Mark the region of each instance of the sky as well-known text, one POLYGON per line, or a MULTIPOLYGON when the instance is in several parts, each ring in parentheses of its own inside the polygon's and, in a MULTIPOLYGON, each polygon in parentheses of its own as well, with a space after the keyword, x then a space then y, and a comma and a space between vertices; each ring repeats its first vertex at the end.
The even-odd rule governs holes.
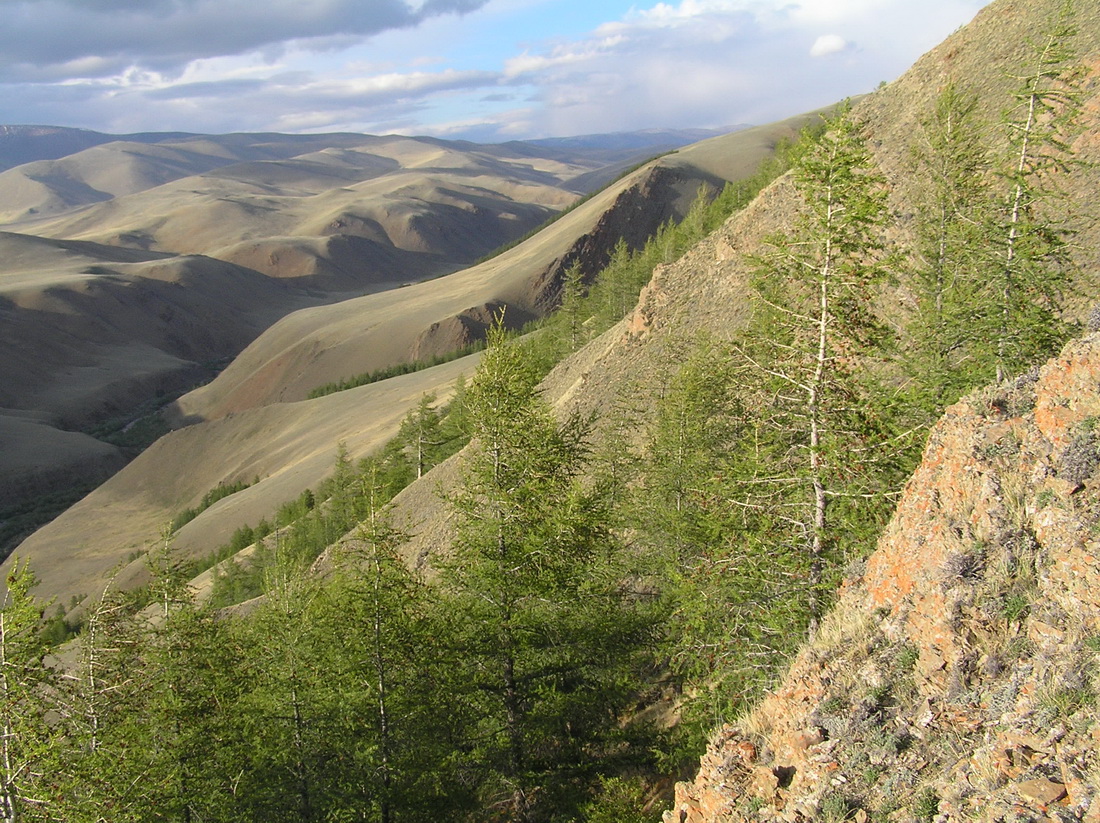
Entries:
POLYGON ((770 122, 864 92, 903 73, 917 58, 971 18, 988 0, 429 0, 0 0, 0 123, 71 126, 108 132, 173 131, 216 133, 238 131, 399 133, 488 142, 664 128, 710 128, 770 122))

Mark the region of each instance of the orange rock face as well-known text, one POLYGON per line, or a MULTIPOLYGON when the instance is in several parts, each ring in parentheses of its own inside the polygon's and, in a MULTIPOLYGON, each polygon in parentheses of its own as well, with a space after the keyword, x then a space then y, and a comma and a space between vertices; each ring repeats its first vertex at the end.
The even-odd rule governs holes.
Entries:
POLYGON ((894 516, 859 578, 848 581, 833 612, 792 664, 785 679, 740 726, 725 726, 713 739, 694 782, 677 784, 675 805, 663 819, 691 823, 761 820, 791 821, 819 819, 824 815, 900 820, 1100 819, 1100 767, 1096 676, 1100 677, 1100 350, 1100 334, 1074 342, 1038 372, 975 395, 949 409, 930 435, 921 465, 907 485, 894 516))

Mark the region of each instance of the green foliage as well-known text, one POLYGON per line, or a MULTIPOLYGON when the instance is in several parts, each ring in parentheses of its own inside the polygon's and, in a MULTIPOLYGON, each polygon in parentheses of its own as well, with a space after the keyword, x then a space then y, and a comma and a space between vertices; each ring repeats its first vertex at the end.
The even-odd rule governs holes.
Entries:
POLYGON ((640 778, 612 777, 600 778, 598 793, 594 799, 585 805, 583 810, 585 823, 657 823, 661 818, 660 808, 646 808, 650 806, 646 782, 640 778))
POLYGON ((47 648, 56 648, 77 635, 83 629, 79 620, 70 621, 66 616, 64 609, 59 603, 53 616, 44 620, 40 632, 40 636, 43 643, 47 648))
POLYGON ((308 398, 312 399, 378 382, 398 376, 412 373, 465 357, 484 348, 484 341, 476 340, 468 344, 441 355, 436 355, 426 359, 398 363, 342 380, 324 384, 313 389, 308 393, 308 398))
POLYGON ((850 801, 841 794, 830 794, 822 800, 818 808, 818 812, 823 823, 840 823, 848 819, 855 811, 850 801))
POLYGON ((227 483, 220 483, 213 489, 205 493, 201 500, 196 506, 187 508, 174 517, 170 527, 172 532, 177 531, 185 525, 193 520, 217 502, 231 495, 248 488, 253 483, 242 481, 235 481, 227 483))
POLYGON ((896 658, 896 665, 899 671, 903 673, 911 672, 916 664, 919 657, 919 650, 916 646, 909 644, 905 644, 900 649, 896 658))
POLYGON ((915 798, 912 809, 913 814, 918 820, 925 821, 931 821, 939 812, 939 805, 940 799, 935 790, 930 787, 926 787, 915 798))
POLYGON ((1019 592, 1008 592, 1002 600, 1001 605, 1001 612, 1004 618, 1010 622, 1017 622, 1026 617, 1030 610, 1030 599, 1026 594, 1019 592))
POLYGON ((451 500, 458 520, 453 556, 444 562, 445 603, 462 649, 458 662, 476 721, 476 749, 470 754, 481 772, 480 795, 485 804, 501 808, 510 820, 546 819, 552 811, 564 816, 583 796, 577 790, 628 752, 618 717, 632 699, 651 621, 642 602, 624 592, 601 490, 585 488, 579 481, 588 459, 585 421, 573 418, 560 425, 535 393, 538 375, 520 349, 508 345, 497 327, 466 397, 476 448, 466 463, 462 491, 451 500))
POLYGON ((1032 45, 1031 63, 1019 77, 1012 104, 1002 117, 1009 149, 998 170, 1004 193, 997 199, 989 230, 990 244, 996 273, 995 318, 997 376, 999 381, 1055 350, 1068 334, 1059 312, 1061 293, 1067 282, 1066 268, 1069 262, 1066 222, 1053 216, 1049 208, 1061 197, 1054 182, 1058 174, 1067 171, 1071 162, 1070 138, 1078 131, 1081 110, 1080 71, 1071 45, 1076 33, 1071 2, 1067 2, 1032 45))
POLYGON ((8 820, 48 820, 51 815, 49 800, 55 762, 54 732, 46 722, 38 696, 52 685, 53 673, 44 664, 45 648, 39 636, 40 606, 30 593, 36 582, 26 563, 17 559, 10 568, 6 581, 6 593, 0 604, 0 816, 8 820))
POLYGON ((458 451, 468 442, 464 405, 465 389, 462 383, 448 406, 434 406, 435 398, 428 394, 405 418, 396 437, 377 454, 364 459, 353 466, 343 445, 338 446, 333 473, 316 491, 305 489, 298 498, 285 504, 276 512, 273 525, 263 521, 255 527, 239 526, 228 543, 191 568, 194 573, 216 566, 211 603, 221 608, 260 596, 265 574, 286 556, 305 567, 320 555, 323 550, 355 528, 367 511, 366 489, 374 490, 380 507, 420 475, 458 451), (255 543, 257 548, 249 560, 233 559, 240 551, 255 543))
POLYGON ((865 360, 880 355, 890 340, 888 331, 872 312, 874 288, 885 276, 882 232, 886 218, 884 181, 875 167, 856 122, 842 112, 798 162, 792 177, 806 207, 795 232, 772 238, 770 251, 759 258, 753 319, 734 347, 743 405, 754 412, 749 431, 741 439, 735 504, 741 509, 742 527, 759 551, 805 556, 805 592, 811 616, 818 617, 835 578, 827 572, 850 554, 863 555, 877 526, 871 503, 893 487, 894 475, 907 469, 909 457, 894 438, 890 412, 865 377, 865 360))
POLYGON ((982 226, 987 221, 989 207, 986 189, 989 161, 983 140, 984 130, 977 116, 977 98, 950 82, 941 93, 930 116, 923 121, 912 154, 912 167, 918 186, 914 198, 916 214, 916 257, 909 281, 917 299, 916 314, 908 329, 912 341, 903 358, 912 383, 911 402, 931 418, 970 388, 993 377, 993 369, 981 318, 991 303, 984 264, 982 226))
POLYGON ((662 594, 667 654, 673 675, 690 686, 682 711, 688 746, 694 752, 713 726, 758 694, 775 673, 768 658, 760 652, 798 636, 789 632, 773 633, 772 615, 761 608, 775 596, 769 574, 781 568, 744 555, 735 539, 736 513, 729 508, 731 462, 727 459, 743 435, 744 411, 738 403, 729 354, 704 340, 689 353, 659 401, 639 471, 641 476, 632 496, 630 523, 648 559, 651 573, 662 594))
MULTIPOLYGON (((781 148, 750 181, 700 193, 682 223, 665 225, 639 250, 618 243, 603 271, 590 276, 574 265, 562 271, 561 310, 513 344, 497 325, 472 384, 460 383, 446 408, 425 395, 382 452, 355 464, 340 446, 330 478, 254 526, 246 525, 202 564, 182 564, 165 544, 149 557, 151 582, 138 597, 110 591, 88 604, 68 678, 61 685, 45 662, 45 651, 72 633, 60 611, 43 623, 26 568, 16 563, 0 615, 0 691, 3 747, 0 812, 30 820, 398 820, 655 821, 647 772, 690 749, 767 687, 823 608, 845 562, 868 551, 912 458, 911 442, 896 432, 902 416, 874 381, 895 352, 891 333, 873 313, 875 289, 891 271, 883 243, 885 188, 855 121, 843 116, 781 148), (757 259, 752 323, 731 345, 706 339, 681 343, 637 453, 622 421, 593 454, 588 419, 557 419, 536 388, 548 368, 629 314, 655 266, 673 261, 791 166, 804 217, 757 259), (385 508, 393 495, 474 439, 451 501, 456 541, 431 587, 410 570, 385 508), (682 695, 680 736, 661 737, 634 716, 669 678, 682 695), (185 580, 218 563, 211 604, 197 606, 185 580), (262 596, 234 619, 215 618, 214 608, 262 596), (325 576, 308 573, 327 546, 325 576)), ((930 181, 917 213, 918 254, 908 277, 918 306, 906 368, 923 417, 951 400, 998 355, 1004 368, 1051 344, 1034 326, 1053 317, 1065 234, 1050 218, 1049 176, 1065 159, 1066 122, 1074 107, 1061 50, 1070 30, 1053 28, 1015 99, 1046 112, 1034 124, 1007 117, 1022 165, 999 178, 1017 208, 990 213, 987 169, 969 96, 949 86, 925 125, 913 161, 930 181), (1001 256, 996 295, 975 275, 992 250, 1001 256)), ((1030 610, 1029 576, 1024 568, 987 600, 991 612, 1016 623, 1030 610)), ((1091 689, 1073 685, 1048 698, 1065 715, 1095 698, 1091 689)), ((216 487, 172 524, 175 529, 242 485, 216 487)), ((913 815, 931 820, 940 800, 930 789, 912 799, 913 815)), ((819 808, 823 818, 845 820, 855 808, 835 794, 819 808)), ((1083 435, 1072 464, 1091 471, 1096 445, 1083 435)), ((898 679, 866 694, 880 708, 908 681, 898 679)), ((892 662, 903 675, 916 664, 915 648, 899 647, 892 662)))

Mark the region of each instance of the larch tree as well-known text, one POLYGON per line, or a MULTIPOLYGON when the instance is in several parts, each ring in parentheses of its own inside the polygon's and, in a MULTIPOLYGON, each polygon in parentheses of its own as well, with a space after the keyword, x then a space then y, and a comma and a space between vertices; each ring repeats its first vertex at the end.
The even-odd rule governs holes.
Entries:
POLYGON ((448 439, 442 427, 442 414, 433 405, 437 399, 435 395, 430 393, 422 396, 415 410, 411 411, 403 420, 397 438, 402 444, 413 466, 415 478, 419 478, 437 462, 441 448, 447 444, 448 439))
POLYGON ((768 250, 757 259, 753 321, 734 347, 734 368, 740 372, 744 406, 754 414, 753 432, 743 437, 737 487, 730 501, 749 522, 748 533, 768 532, 772 552, 784 547, 803 555, 811 625, 820 616, 826 584, 824 572, 829 555, 838 547, 841 518, 833 516, 832 507, 842 501, 874 497, 877 491, 870 465, 882 451, 881 426, 859 375, 866 358, 876 353, 888 334, 873 312, 875 288, 885 274, 882 232, 887 219, 885 182, 867 148, 858 123, 846 111, 834 118, 809 150, 802 154, 792 172, 792 181, 805 206, 793 232, 771 237, 768 250))
POLYGON ((1071 140, 1077 130, 1081 111, 1080 74, 1072 44, 1076 33, 1073 2, 1066 0, 1057 15, 1031 45, 1030 65, 1018 76, 1011 106, 1003 116, 1008 148, 999 174, 1003 185, 989 232, 994 258, 996 292, 991 299, 996 312, 992 330, 996 341, 996 377, 1001 382, 1011 373, 1054 351, 1063 341, 1068 329, 1060 314, 1060 295, 1067 281, 1069 258, 1066 222, 1055 217, 1053 206, 1061 197, 1056 180, 1072 163, 1071 140))
POLYGON ((561 424, 536 392, 538 376, 519 348, 508 344, 497 326, 465 399, 474 437, 461 491, 451 500, 458 521, 453 556, 444 561, 445 607, 453 623, 453 638, 464 649, 459 661, 477 721, 473 759, 479 764, 482 799, 506 820, 527 822, 545 819, 553 808, 582 800, 584 781, 613 762, 598 755, 620 731, 619 715, 636 686, 630 676, 649 630, 645 615, 620 587, 601 489, 586 488, 580 479, 588 458, 586 422, 572 417, 561 424))
POLYGON ((51 710, 52 674, 44 662, 45 648, 38 634, 42 609, 31 593, 35 580, 27 564, 16 559, 7 576, 5 596, 0 603, 0 822, 11 823, 53 819, 51 780, 57 765, 50 760, 55 748, 54 731, 45 719, 51 710))
POLYGON ((908 329, 912 342, 904 359, 916 404, 933 417, 967 390, 992 376, 986 331, 981 320, 983 308, 989 306, 983 249, 983 226, 989 217, 987 179, 989 164, 985 130, 977 114, 977 96, 950 82, 941 92, 930 115, 921 122, 911 156, 915 181, 915 253, 909 281, 916 298, 916 313, 908 329))
POLYGON ((454 667, 438 632, 429 588, 398 553, 408 536, 393 526, 382 501, 387 498, 379 477, 369 474, 364 478, 365 518, 351 535, 332 548, 334 571, 325 589, 318 622, 333 651, 324 657, 332 662, 331 676, 341 693, 341 738, 333 743, 344 750, 343 758, 329 770, 340 772, 329 814, 333 818, 373 819, 383 822, 438 819, 443 810, 462 807, 462 789, 453 772, 454 752, 461 748, 455 740, 463 719, 452 698, 451 673, 454 667))

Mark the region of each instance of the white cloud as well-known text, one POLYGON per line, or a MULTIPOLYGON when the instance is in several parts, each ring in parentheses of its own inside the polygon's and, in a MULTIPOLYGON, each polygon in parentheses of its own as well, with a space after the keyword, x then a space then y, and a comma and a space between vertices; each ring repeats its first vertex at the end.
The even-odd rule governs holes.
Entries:
POLYGON ((833 34, 819 36, 810 49, 810 57, 822 57, 838 53, 845 50, 849 47, 849 43, 841 36, 833 34))
POLYGON ((432 17, 474 11, 489 0, 428 0, 412 6, 407 0, 266 0, 258 5, 252 0, 138 0, 6 0, 0 35, 0 80, 48 76, 58 68, 98 60, 97 72, 114 72, 127 65, 168 72, 180 72, 193 60, 240 55, 255 51, 279 52, 295 45, 315 51, 345 46, 388 30, 413 27, 432 17))
POLYGON ((669 0, 630 10, 576 38, 555 37, 556 0, 266 0, 261 12, 251 0, 147 0, 3 0, 6 17, 0 32, 0 90, 9 122, 57 123, 116 131, 163 129, 205 131, 256 130, 395 130, 482 139, 575 134, 666 126, 715 126, 768 121, 831 103, 894 77, 982 6, 986 0, 669 0), (528 35, 509 43, 508 15, 545 14, 528 35), (426 15, 483 7, 477 15, 424 21, 426 15), (35 26, 31 13, 56 17, 56 27, 35 26), (149 23, 157 13, 165 17, 157 27, 149 23), (817 59, 843 52, 845 60, 817 59))

